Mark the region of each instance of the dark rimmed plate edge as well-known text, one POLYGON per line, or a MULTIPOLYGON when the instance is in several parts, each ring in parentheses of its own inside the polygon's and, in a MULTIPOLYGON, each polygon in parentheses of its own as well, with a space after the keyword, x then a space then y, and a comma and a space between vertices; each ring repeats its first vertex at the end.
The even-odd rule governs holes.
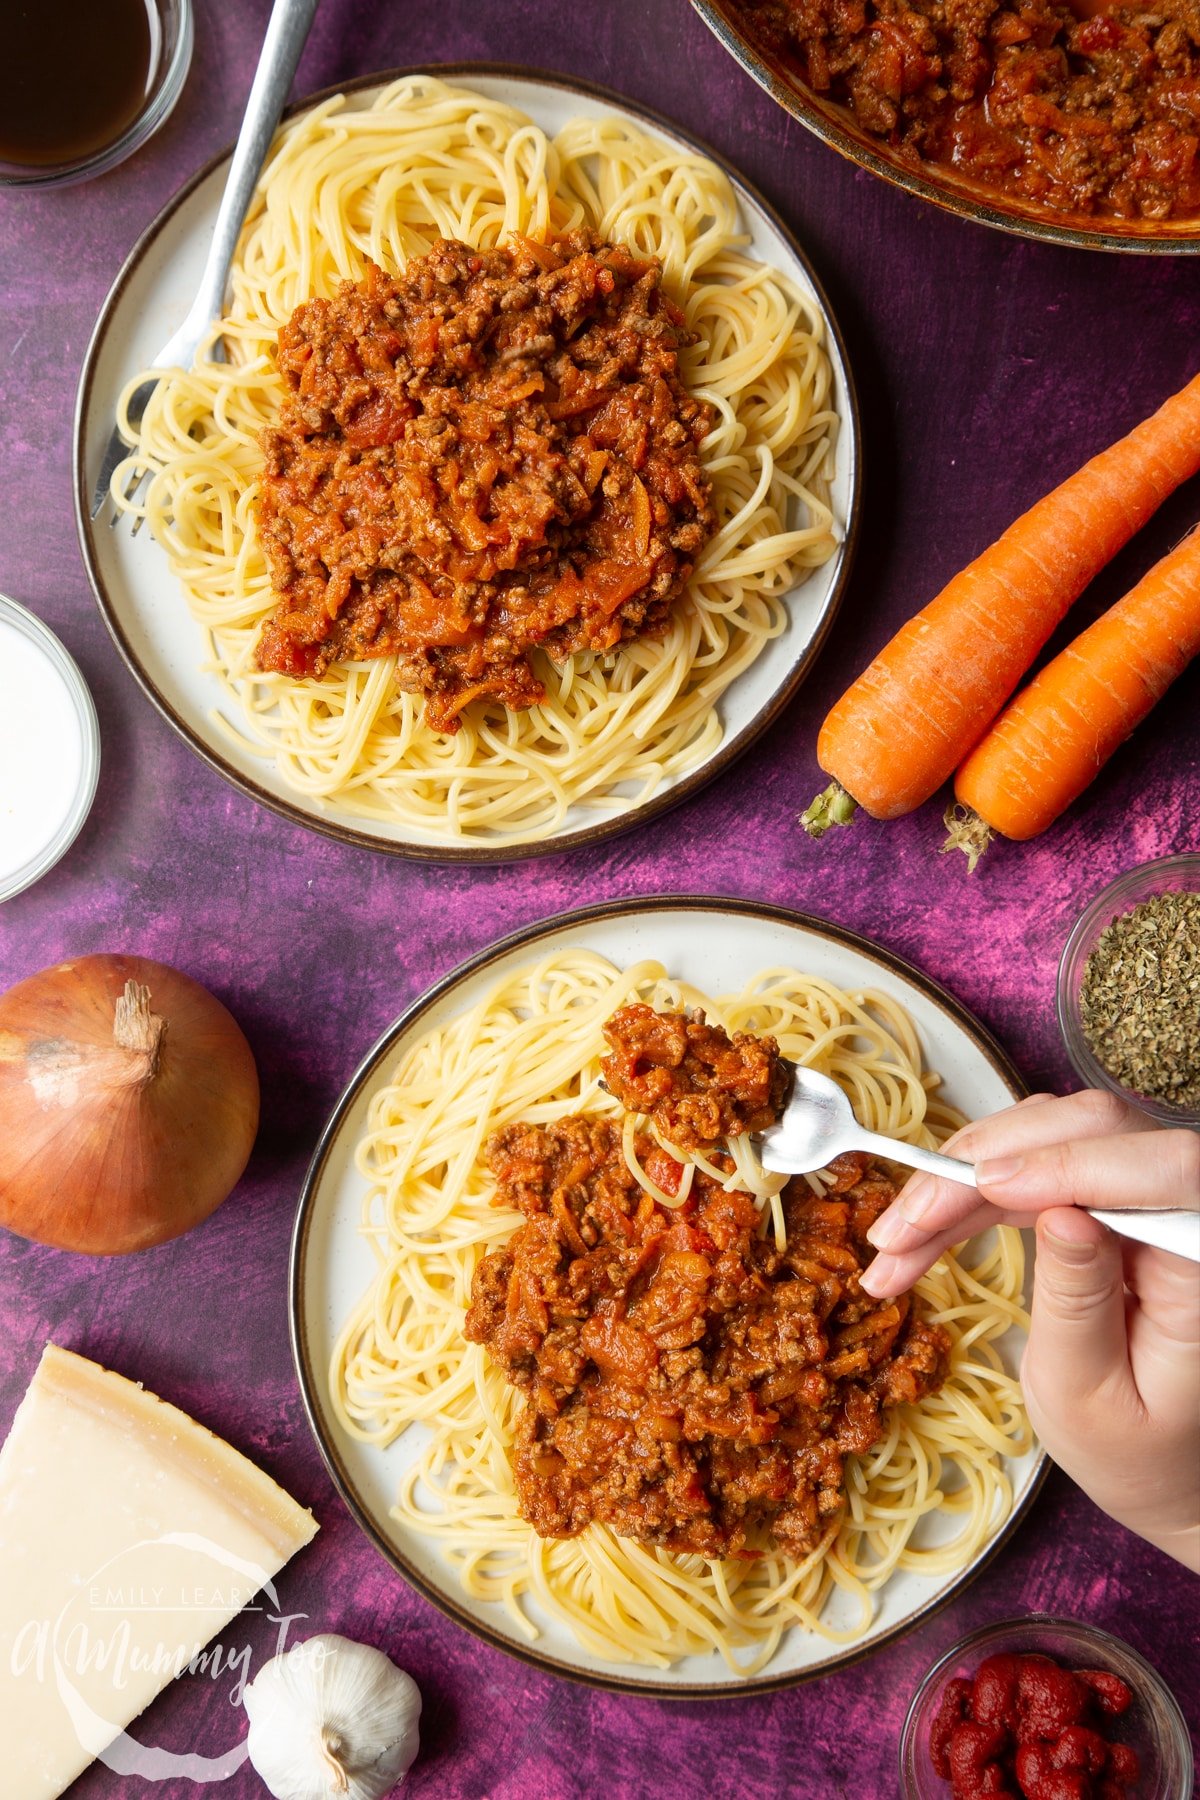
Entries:
POLYGON ((318 1401, 320 1375, 313 1372, 305 1339, 303 1292, 307 1240, 321 1178, 344 1119, 398 1041, 427 1012, 454 989, 499 959, 559 932, 622 916, 665 911, 721 912, 812 931, 877 962, 913 984, 972 1038, 1016 1100, 1029 1092, 1022 1075, 996 1038, 951 992, 902 957, 858 933, 811 914, 769 903, 716 895, 678 894, 634 896, 570 910, 527 925, 475 953, 439 978, 411 1002, 371 1046, 352 1073, 322 1131, 301 1188, 289 1256, 288 1292, 290 1341, 306 1419, 333 1485, 360 1529, 397 1574, 448 1618, 497 1650, 543 1672, 609 1692, 663 1700, 694 1701, 734 1699, 781 1691, 851 1667, 933 1618, 989 1567, 1033 1506, 1051 1466, 1044 1449, 1024 1494, 988 1547, 942 1593, 879 1636, 816 1667, 709 1684, 687 1686, 572 1667, 534 1646, 520 1645, 461 1608, 413 1568, 379 1528, 360 1498, 335 1446, 328 1439, 318 1401))
POLYGON ((394 842, 305 810, 300 804, 273 794, 206 745, 142 667, 102 577, 94 551, 84 439, 96 363, 126 286, 165 226, 190 196, 232 153, 228 146, 209 159, 161 208, 130 250, 103 302, 83 358, 72 424, 72 480, 77 536, 93 596, 111 640, 144 695, 193 753, 240 793, 290 822, 345 844, 418 862, 496 866, 592 847, 655 819, 692 797, 727 770, 767 732, 799 692, 824 647, 841 606, 857 548, 862 514, 863 474, 861 409, 844 334, 811 258, 777 210, 735 166, 697 134, 659 112, 603 86, 572 75, 500 63, 456 62, 380 71, 321 89, 286 108, 287 119, 339 94, 351 94, 417 74, 468 81, 473 77, 541 82, 621 110, 692 145, 721 168, 745 202, 757 208, 796 256, 813 288, 839 356, 846 383, 848 417, 842 424, 851 437, 851 493, 844 534, 838 547, 829 595, 814 635, 774 698, 702 766, 684 775, 677 784, 627 812, 546 840, 503 847, 394 842))

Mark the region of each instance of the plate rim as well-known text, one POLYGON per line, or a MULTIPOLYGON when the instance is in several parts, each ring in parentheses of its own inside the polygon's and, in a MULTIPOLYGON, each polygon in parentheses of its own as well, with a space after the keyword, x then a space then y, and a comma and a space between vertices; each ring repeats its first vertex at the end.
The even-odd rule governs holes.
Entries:
POLYGON ((720 913, 807 930, 867 957, 910 983, 969 1035, 1016 1100, 1030 1091, 1015 1063, 989 1029, 944 986, 893 951, 855 931, 813 914, 768 902, 693 893, 631 896, 561 911, 520 928, 473 953, 413 998, 375 1040, 350 1074, 320 1134, 300 1190, 289 1251, 288 1274, 289 1339, 306 1421, 336 1492, 362 1533, 399 1577, 450 1620, 490 1646, 543 1672, 608 1692, 675 1701, 725 1700, 777 1692, 850 1668, 936 1616, 990 1566, 1023 1521, 1038 1496, 1051 1466, 1048 1452, 1035 1440, 1038 1458, 1025 1491, 987 1548, 940 1593, 866 1644, 842 1647, 835 1659, 816 1666, 705 1684, 679 1684, 570 1666, 535 1644, 521 1644, 479 1619, 427 1580, 379 1529, 334 1444, 328 1441, 316 1399, 320 1374, 314 1370, 307 1340, 304 1292, 307 1248, 323 1173, 345 1119, 396 1044, 428 1011, 491 963, 560 932, 628 916, 677 911, 720 913))
POLYGON ((785 77, 768 54, 756 47, 731 16, 725 0, 690 0, 694 10, 732 60, 790 116, 845 159, 905 193, 957 218, 1030 241, 1117 255, 1200 255, 1200 221, 1189 221, 1191 230, 1156 237, 1105 229, 1092 230, 1070 222, 1069 215, 1049 215, 1044 219, 1007 212, 997 202, 941 182, 889 158, 840 122, 833 111, 825 111, 802 81, 785 77))
POLYGON ((98 564, 85 461, 85 437, 96 367, 127 286, 154 243, 197 188, 233 153, 228 145, 211 157, 172 194, 135 241, 105 296, 87 344, 76 389, 71 448, 72 491, 77 537, 93 598, 115 648, 143 694, 192 753, 243 795, 294 824, 345 844, 417 862, 495 866, 593 847, 662 816, 720 777, 771 728, 794 699, 823 650, 842 605, 859 542, 864 491, 862 419, 857 387, 843 329, 811 257, 777 209, 741 171, 702 137, 658 110, 580 76, 501 62, 472 60, 412 65, 378 71, 324 87, 287 106, 282 116, 285 121, 338 95, 351 95, 409 77, 422 75, 468 82, 473 78, 521 81, 565 91, 590 102, 617 108, 652 129, 667 132, 714 162, 732 183, 741 200, 759 211, 798 261, 812 287, 840 361, 846 389, 846 416, 839 427, 849 440, 850 493, 843 537, 834 553, 832 582, 815 632, 766 706, 723 742, 709 761, 685 774, 678 783, 624 813, 538 841, 503 847, 396 842, 306 810, 298 799, 276 796, 209 746, 140 664, 98 564))

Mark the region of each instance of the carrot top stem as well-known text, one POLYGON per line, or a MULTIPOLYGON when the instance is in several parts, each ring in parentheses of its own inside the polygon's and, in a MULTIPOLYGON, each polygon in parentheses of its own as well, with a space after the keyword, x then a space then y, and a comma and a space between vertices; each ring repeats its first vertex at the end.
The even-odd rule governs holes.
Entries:
POLYGON ((947 829, 948 835, 941 848, 943 854, 956 849, 961 850, 968 858, 968 873, 974 872, 980 858, 986 851, 993 835, 992 830, 980 816, 971 809, 953 802, 945 812, 943 822, 947 829))
POLYGON ((837 781, 833 781, 814 800, 800 816, 800 822, 809 836, 815 839, 819 838, 832 826, 847 826, 852 822, 858 809, 857 803, 837 781))

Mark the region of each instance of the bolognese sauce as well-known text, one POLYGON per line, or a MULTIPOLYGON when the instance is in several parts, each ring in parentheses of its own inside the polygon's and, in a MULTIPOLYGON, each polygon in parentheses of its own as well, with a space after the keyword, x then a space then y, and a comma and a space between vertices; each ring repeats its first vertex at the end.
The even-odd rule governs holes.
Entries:
MULTIPOLYGON (((541 1536, 571 1537, 596 1520, 625 1536, 678 1552, 708 1556, 753 1555, 773 1546, 796 1557, 814 1550, 843 1508, 845 1457, 870 1450, 884 1432, 886 1408, 936 1392, 946 1374, 950 1343, 947 1332, 922 1320, 911 1296, 881 1302, 863 1292, 859 1277, 873 1254, 865 1233, 895 1195, 885 1171, 858 1154, 839 1158, 820 1197, 801 1179, 790 1182, 782 1197, 787 1245, 778 1249, 752 1196, 727 1189, 696 1166, 683 1204, 665 1208, 640 1186, 623 1153, 621 1121, 575 1114, 547 1125, 513 1124, 494 1134, 486 1149, 499 1203, 519 1209, 524 1221, 506 1245, 483 1258, 474 1275, 465 1331, 525 1395, 512 1455, 521 1512, 541 1536)), ((639 1163, 664 1194, 679 1194, 684 1169, 646 1133, 636 1144, 639 1163)), ((732 1172, 732 1159, 716 1151, 717 1166, 732 1172)))
POLYGON ((684 1151, 702 1149, 728 1137, 764 1130, 779 1118, 788 1084, 787 1070, 773 1038, 739 1031, 731 1035, 709 1023, 702 1012, 693 1016, 659 1012, 642 1002, 620 1008, 603 1028, 610 1052, 600 1063, 606 1085, 626 1109, 646 1115, 661 1137, 684 1151))
POLYGON ((1057 213, 1157 220, 1200 215, 1200 0, 1159 0, 1147 7, 1078 0, 1074 6, 1055 0, 731 0, 738 17, 762 48, 792 67, 813 92, 850 108, 858 125, 908 161, 938 164, 979 185, 1019 196, 1057 213))
POLYGON ((660 264, 581 230, 542 244, 519 236, 489 251, 444 239, 393 277, 372 264, 362 280, 299 306, 279 333, 278 362, 287 390, 277 427, 262 434, 266 463, 258 520, 277 603, 257 646, 260 669, 318 677, 334 662, 395 655, 400 686, 425 696, 429 723, 452 733, 465 704, 487 696, 520 710, 545 698, 528 656, 538 646, 559 660, 581 650, 604 651, 663 626, 715 521, 699 449, 712 412, 679 378, 679 352, 693 340, 663 285, 660 264))

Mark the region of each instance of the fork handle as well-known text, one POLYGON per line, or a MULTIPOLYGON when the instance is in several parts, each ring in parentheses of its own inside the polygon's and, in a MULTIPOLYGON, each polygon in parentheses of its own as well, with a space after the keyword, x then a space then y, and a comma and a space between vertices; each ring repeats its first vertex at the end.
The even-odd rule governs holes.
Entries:
POLYGON ((948 1179, 970 1187, 977 1187, 974 1165, 918 1146, 864 1130, 855 1134, 854 1147, 923 1172, 948 1179))
MULTIPOLYGON (((1114 1232, 1129 1239, 1162 1249, 1200 1264, 1200 1213, 1190 1209, 1145 1210, 1136 1208, 1107 1210, 1088 1208, 1092 1216, 1114 1232)), ((864 1130, 856 1134, 855 1147, 916 1169, 977 1188, 974 1166, 966 1162, 864 1130)))
POLYGON ((1092 1216, 1105 1226, 1124 1237, 1165 1250, 1196 1263, 1200 1263, 1200 1213, 1189 1209, 1143 1210, 1134 1208, 1107 1210, 1089 1208, 1092 1216))
POLYGON ((228 275, 240 232, 261 169, 281 115, 319 0, 275 0, 231 163, 199 289, 179 337, 190 336, 194 343, 222 312, 228 275))

